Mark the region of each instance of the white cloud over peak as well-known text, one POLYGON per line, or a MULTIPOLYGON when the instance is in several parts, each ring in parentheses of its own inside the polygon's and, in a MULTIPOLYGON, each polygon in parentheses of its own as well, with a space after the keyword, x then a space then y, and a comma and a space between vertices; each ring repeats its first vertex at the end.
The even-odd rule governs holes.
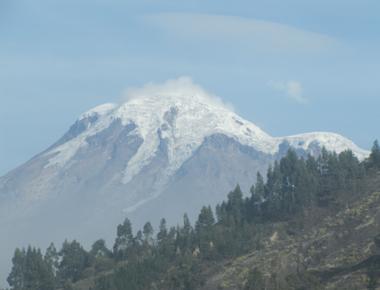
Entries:
POLYGON ((211 102, 225 107, 233 111, 233 106, 225 102, 219 97, 207 91, 201 86, 197 84, 193 81, 191 77, 186 76, 182 76, 177 78, 168 80, 162 83, 156 83, 150 82, 141 87, 129 88, 126 90, 123 96, 123 101, 127 101, 132 99, 149 97, 153 95, 163 97, 190 97, 197 95, 211 102))

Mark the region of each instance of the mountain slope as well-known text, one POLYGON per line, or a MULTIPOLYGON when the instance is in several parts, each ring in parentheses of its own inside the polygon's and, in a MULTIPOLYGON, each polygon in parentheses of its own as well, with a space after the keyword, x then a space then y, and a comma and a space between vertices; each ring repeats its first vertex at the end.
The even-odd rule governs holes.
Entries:
POLYGON ((367 180, 368 184, 356 196, 344 195, 347 201, 345 208, 341 208, 337 211, 333 209, 322 211, 318 209, 310 209, 306 216, 301 219, 296 218, 289 221, 274 223, 266 226, 267 235, 262 237, 263 243, 261 248, 219 266, 216 271, 209 275, 205 284, 202 288, 206 290, 227 289, 243 289, 251 270, 256 269, 261 272, 266 289, 375 289, 379 289, 380 249, 379 237, 380 229, 380 182, 379 173, 371 180, 367 180), (289 283, 295 279, 304 283, 303 288, 291 287, 289 283), (318 284, 320 288, 312 288, 313 283, 318 284), (373 284, 371 288, 371 279, 374 279, 373 284))
POLYGON ((81 290, 94 289, 100 290, 113 289, 240 289, 244 290, 255 289, 282 290, 289 289, 378 289, 380 280, 380 192, 380 166, 380 149, 374 149, 369 159, 361 163, 347 151, 338 156, 327 152, 319 159, 299 159, 291 150, 274 169, 268 171, 269 177, 265 184, 266 199, 259 203, 263 181, 256 183, 252 195, 248 198, 243 198, 240 188, 236 187, 216 210, 217 216, 214 220, 211 208, 203 207, 193 228, 185 218, 183 225, 168 229, 161 224, 156 237, 140 234, 124 236, 122 229, 127 223, 118 226, 118 236, 116 240, 113 254, 100 255, 92 248, 89 254, 94 259, 80 270, 80 279, 73 280, 73 289, 81 290), (324 171, 314 170, 324 164, 329 164, 324 171), (326 193, 331 197, 328 203, 319 203, 325 200, 326 193))
POLYGON ((121 105, 103 104, 81 115, 65 135, 48 149, 6 175, 0 178, 0 226, 7 228, 9 236, 0 238, 0 244, 9 247, 22 246, 28 231, 28 242, 42 246, 51 241, 60 241, 64 238, 76 238, 88 243, 100 236, 113 237, 113 226, 127 215, 139 226, 148 219, 156 223, 163 216, 167 217, 170 223, 175 223, 185 211, 193 218, 202 204, 214 205, 223 199, 229 190, 239 182, 246 193, 254 181, 256 172, 265 170, 274 161, 284 155, 289 147, 293 147, 301 155, 309 154, 317 155, 324 145, 327 150, 339 152, 350 149, 362 160, 369 153, 357 147, 352 141, 334 133, 314 133, 285 137, 272 137, 250 122, 240 117, 220 101, 186 78, 182 78, 159 86, 153 85, 131 92, 128 100, 121 105))

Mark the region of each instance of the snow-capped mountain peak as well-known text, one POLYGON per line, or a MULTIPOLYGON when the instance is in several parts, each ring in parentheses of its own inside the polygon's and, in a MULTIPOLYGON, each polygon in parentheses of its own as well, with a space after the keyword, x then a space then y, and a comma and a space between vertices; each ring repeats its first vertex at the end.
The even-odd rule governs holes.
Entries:
POLYGON ((96 116, 101 116, 105 115, 109 113, 116 108, 117 108, 117 104, 113 103, 105 103, 89 110, 82 114, 80 116, 78 119, 79 121, 84 119, 89 118, 96 116))
POLYGON ((204 203, 214 206, 226 198, 226 193, 239 183, 244 193, 248 193, 258 171, 264 174, 269 166, 284 155, 289 147, 294 147, 299 155, 318 154, 323 146, 328 150, 339 152, 350 149, 362 160, 369 153, 359 148, 351 141, 339 135, 330 133, 311 133, 285 137, 272 137, 252 123, 242 118, 216 97, 194 84, 186 77, 160 85, 151 84, 142 88, 129 91, 127 99, 120 104, 104 104, 81 114, 65 135, 48 149, 6 175, 0 178, 0 221, 9 221, 7 225, 18 225, 13 242, 20 242, 16 239, 26 228, 38 238, 49 234, 48 240, 73 237, 92 242, 102 233, 113 239, 114 233, 111 229, 128 215, 135 225, 142 225, 147 221, 159 221, 163 216, 172 224, 179 223, 185 212, 195 219, 204 203))
POLYGON ((81 115, 78 121, 94 118, 84 131, 76 137, 46 153, 50 158, 47 167, 55 165, 63 166, 69 162, 81 148, 86 148, 88 138, 97 134, 110 127, 114 122, 119 121, 124 126, 132 125, 135 129, 128 133, 143 139, 135 155, 126 164, 121 183, 129 183, 146 166, 154 159, 161 145, 165 144, 167 159, 167 165, 164 176, 161 180, 163 183, 191 156, 204 141, 206 137, 219 134, 232 138, 241 144, 251 147, 264 154, 275 155, 279 150, 279 146, 286 141, 291 147, 310 151, 313 145, 324 146, 327 150, 339 152, 348 149, 352 150, 361 160, 367 156, 368 152, 359 148, 351 141, 339 135, 331 133, 309 133, 286 137, 272 137, 255 125, 239 116, 219 99, 192 82, 190 78, 180 78, 176 80, 171 80, 161 85, 150 84, 140 89, 135 89, 128 92, 127 100, 120 105, 106 104, 96 107, 81 115))
POLYGON ((264 153, 274 153, 276 144, 270 136, 253 124, 241 118, 218 99, 191 82, 189 78, 181 78, 175 81, 169 81, 163 85, 148 85, 142 89, 130 91, 128 100, 120 105, 106 104, 96 107, 81 115, 79 121, 96 115, 96 120, 91 127, 75 138, 47 153, 54 155, 47 166, 58 165, 65 165, 75 154, 81 148, 87 145, 86 139, 109 127, 116 120, 120 120, 124 126, 134 124, 137 128, 130 134, 137 134, 143 139, 143 143, 136 154, 129 162, 125 170, 123 182, 127 183, 153 158, 161 142, 166 141, 169 165, 167 169, 168 176, 181 166, 181 165, 202 143, 205 137, 215 134, 224 134, 237 140, 243 144, 251 146, 264 153))

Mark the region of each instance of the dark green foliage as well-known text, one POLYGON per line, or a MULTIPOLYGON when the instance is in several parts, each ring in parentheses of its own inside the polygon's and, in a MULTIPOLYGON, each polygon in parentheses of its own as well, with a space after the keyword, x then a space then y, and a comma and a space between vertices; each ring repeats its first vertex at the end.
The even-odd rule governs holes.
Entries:
POLYGON ((194 244, 194 236, 195 234, 193 228, 187 215, 186 213, 183 218, 183 226, 177 228, 177 232, 176 241, 178 249, 183 253, 183 252, 191 250, 194 244))
POLYGON ((130 221, 127 217, 122 224, 118 225, 117 230, 117 235, 113 249, 114 256, 119 260, 122 260, 127 258, 128 253, 128 249, 133 243, 133 237, 132 226, 130 221))
POLYGON ((369 157, 367 161, 366 165, 368 169, 380 170, 380 146, 378 140, 376 140, 373 145, 370 156, 369 157))
POLYGON ((105 271, 109 269, 111 269, 114 264, 112 258, 112 252, 106 247, 106 243, 103 239, 99 239, 93 244, 89 253, 91 261, 92 266, 93 265, 95 272, 100 272, 105 271))
POLYGON ((23 288, 26 282, 25 281, 25 263, 26 255, 25 250, 16 249, 14 255, 12 259, 12 270, 7 279, 8 282, 12 289, 18 290, 23 288))
POLYGON ((199 249, 202 256, 206 258, 212 258, 215 254, 215 246, 214 229, 215 219, 211 207, 204 207, 202 208, 195 226, 195 231, 197 239, 197 245, 199 249))
POLYGON ((153 245, 153 235, 154 231, 152 226, 150 222, 148 222, 144 225, 143 229, 144 241, 146 244, 147 245, 153 245))
POLYGON ((61 260, 58 270, 58 276, 60 281, 68 281, 75 282, 82 278, 83 271, 90 266, 90 256, 76 240, 71 242, 65 241, 60 252, 61 260))
POLYGON ((17 290, 49 290, 54 289, 55 285, 54 280, 54 276, 53 271, 49 264, 44 261, 42 254, 40 250, 33 248, 29 247, 26 251, 24 250, 16 249, 12 262, 13 262, 13 267, 11 272, 7 280, 12 289, 17 290))
POLYGON ((103 257, 111 257, 112 255, 112 253, 106 246, 105 240, 101 239, 99 239, 93 244, 89 253, 91 256, 96 258, 103 257))

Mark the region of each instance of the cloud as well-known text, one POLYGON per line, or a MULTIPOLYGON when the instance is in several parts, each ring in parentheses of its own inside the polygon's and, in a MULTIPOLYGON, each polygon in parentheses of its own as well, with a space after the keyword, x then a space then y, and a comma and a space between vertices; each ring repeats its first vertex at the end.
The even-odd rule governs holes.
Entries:
POLYGON ((297 81, 292 80, 290 81, 271 81, 267 84, 274 89, 285 94, 289 98, 299 103, 303 104, 308 102, 308 100, 304 95, 304 91, 303 87, 301 83, 297 81))
POLYGON ((169 13, 150 14, 144 17, 144 22, 178 38, 185 40, 201 41, 197 44, 201 47, 205 42, 223 42, 229 45, 240 45, 252 51, 279 52, 319 52, 331 49, 337 45, 338 41, 332 37, 324 34, 309 31, 285 24, 242 17, 207 14, 169 13))
POLYGON ((223 107, 233 110, 233 106, 225 102, 219 97, 207 91, 202 87, 194 82, 191 77, 186 76, 182 76, 177 78, 168 80, 162 83, 155 83, 151 82, 141 87, 129 88, 125 91, 122 98, 123 102, 138 98, 144 98, 152 96, 159 96, 163 98, 168 97, 189 97, 198 96, 208 101, 223 107))

